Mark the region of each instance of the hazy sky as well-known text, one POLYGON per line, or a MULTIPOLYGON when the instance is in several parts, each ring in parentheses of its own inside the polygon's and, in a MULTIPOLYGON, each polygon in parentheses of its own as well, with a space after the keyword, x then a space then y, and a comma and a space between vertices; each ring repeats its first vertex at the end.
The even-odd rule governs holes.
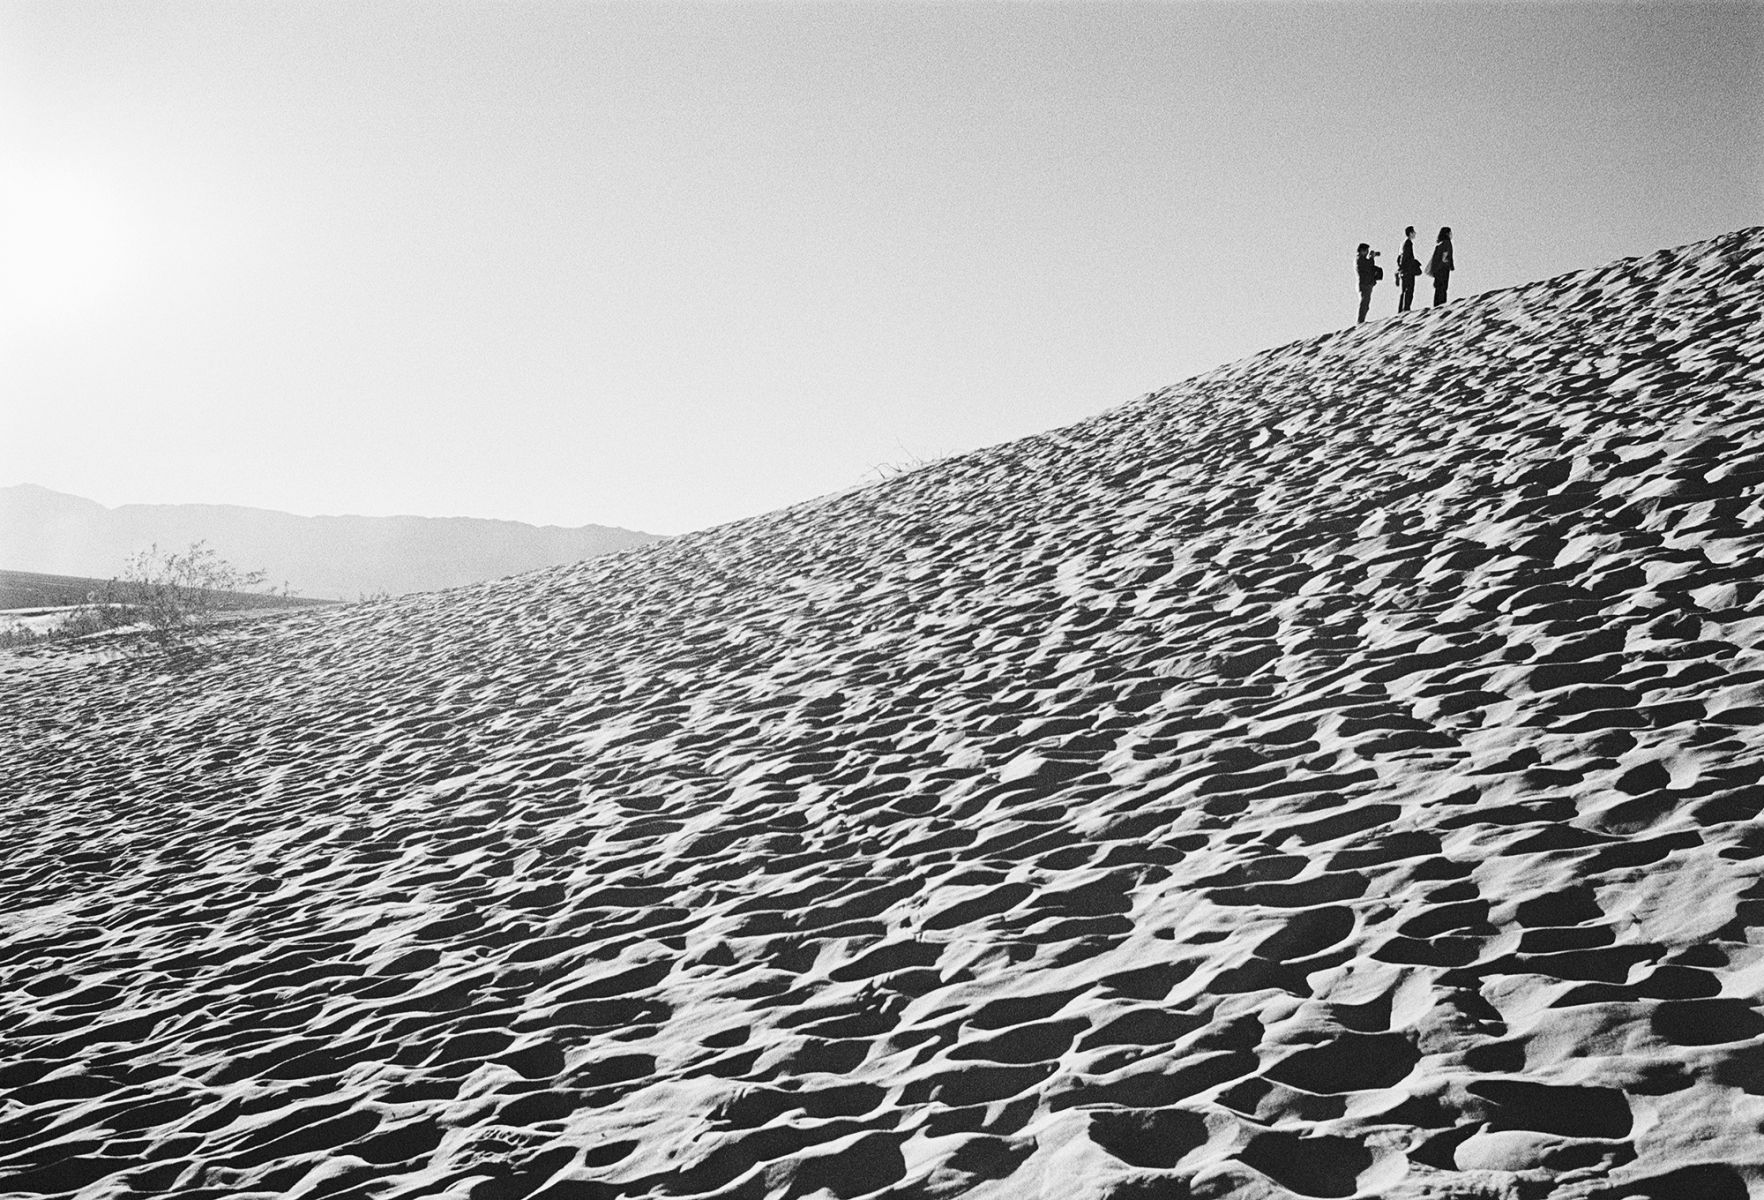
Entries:
MULTIPOLYGON (((102 501, 243 503, 304 513, 466 515, 681 532, 845 488, 881 465, 984 446, 1072 421, 1257 350, 1352 322, 1356 242, 1396 250, 1403 225, 1455 228, 1454 295, 1485 291, 1764 222, 1764 5, 771 3, 1 1, 0 38, 0 483, 34 482, 102 501)), ((1385 285, 1373 315, 1395 309, 1385 285)))

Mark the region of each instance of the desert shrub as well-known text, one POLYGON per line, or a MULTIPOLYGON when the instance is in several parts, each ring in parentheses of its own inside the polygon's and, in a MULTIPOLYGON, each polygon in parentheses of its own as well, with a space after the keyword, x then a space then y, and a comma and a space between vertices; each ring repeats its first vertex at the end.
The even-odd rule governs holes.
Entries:
POLYGON ((78 637, 100 632, 129 623, 130 618, 121 604, 109 598, 111 585, 106 585, 105 589, 88 595, 87 602, 70 613, 66 619, 52 631, 52 636, 63 637, 78 637))
POLYGON ((897 439, 896 443, 902 457, 892 461, 876 463, 858 480, 858 485, 885 481, 946 460, 950 455, 945 452, 934 452, 927 458, 910 449, 897 439))
POLYGON ((17 625, 0 630, 0 650, 18 648, 41 640, 42 635, 27 626, 17 625))
POLYGON ((189 649, 194 638, 224 609, 238 606, 239 593, 261 589, 267 576, 264 571, 244 571, 230 563, 200 540, 182 552, 163 552, 155 545, 126 559, 123 573, 90 596, 87 604, 69 621, 68 633, 88 632, 136 624, 145 626, 149 646, 168 653, 189 649))
MULTIPOLYGON (((292 598, 290 588, 263 588, 266 572, 240 570, 200 540, 183 551, 163 552, 155 545, 128 558, 120 574, 87 593, 84 603, 63 611, 60 621, 30 623, 20 620, 0 625, 0 651, 75 641, 90 635, 116 630, 124 634, 113 648, 187 659, 199 634, 224 610, 263 606, 277 597, 292 598)), ((26 615, 43 616, 55 613, 54 609, 26 615)))
POLYGON ((86 602, 66 611, 61 620, 48 622, 36 627, 23 621, 17 621, 0 629, 0 650, 16 649, 70 639, 98 632, 126 623, 127 619, 116 604, 100 602, 96 593, 89 593, 86 602))

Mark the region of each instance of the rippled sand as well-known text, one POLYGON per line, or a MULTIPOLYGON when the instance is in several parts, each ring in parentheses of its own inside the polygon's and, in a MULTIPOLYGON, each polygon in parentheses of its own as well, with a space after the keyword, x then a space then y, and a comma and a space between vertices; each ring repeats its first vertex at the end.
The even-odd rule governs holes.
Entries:
POLYGON ((1067 429, 943 462, 878 486, 600 560, 469 588, 232 627, 194 670, 39 654, 0 677, 0 1195, 710 1197, 1742 1197, 1764 1185, 1764 573, 1764 231, 1756 230, 1280 347, 1067 429))

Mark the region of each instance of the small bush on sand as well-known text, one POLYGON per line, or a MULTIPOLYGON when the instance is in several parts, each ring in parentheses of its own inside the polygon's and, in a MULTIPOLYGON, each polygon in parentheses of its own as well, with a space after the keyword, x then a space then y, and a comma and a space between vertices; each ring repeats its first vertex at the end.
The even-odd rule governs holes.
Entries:
POLYGON ((922 456, 908 448, 897 439, 897 445, 903 457, 893 461, 874 464, 859 480, 859 486, 869 483, 885 481, 943 461, 949 457, 949 453, 937 452, 928 457, 922 456))
POLYGON ((101 602, 97 593, 89 593, 85 604, 65 609, 51 609, 25 614, 37 620, 14 620, 0 629, 0 650, 15 649, 77 638, 106 630, 127 622, 118 605, 101 602))
POLYGON ((200 540, 182 552, 163 552, 155 545, 128 558, 122 573, 89 597, 88 604, 74 615, 65 631, 76 634, 136 624, 145 625, 148 645, 168 654, 189 649, 192 641, 224 608, 237 607, 238 593, 259 590, 267 577, 264 571, 244 571, 234 566, 200 540))

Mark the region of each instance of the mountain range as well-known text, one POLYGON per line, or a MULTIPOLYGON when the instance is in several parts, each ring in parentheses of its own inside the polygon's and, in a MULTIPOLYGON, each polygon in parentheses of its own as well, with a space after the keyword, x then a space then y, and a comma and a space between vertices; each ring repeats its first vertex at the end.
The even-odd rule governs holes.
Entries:
POLYGON ((0 487, 0 568, 57 575, 109 578, 121 571, 128 556, 156 545, 163 551, 182 550, 200 539, 242 571, 264 570, 269 583, 309 598, 355 600, 365 595, 396 594, 450 587, 583 559, 660 539, 655 535, 599 525, 563 527, 474 518, 304 516, 253 507, 195 504, 131 504, 110 508, 90 500, 30 484, 0 487))

